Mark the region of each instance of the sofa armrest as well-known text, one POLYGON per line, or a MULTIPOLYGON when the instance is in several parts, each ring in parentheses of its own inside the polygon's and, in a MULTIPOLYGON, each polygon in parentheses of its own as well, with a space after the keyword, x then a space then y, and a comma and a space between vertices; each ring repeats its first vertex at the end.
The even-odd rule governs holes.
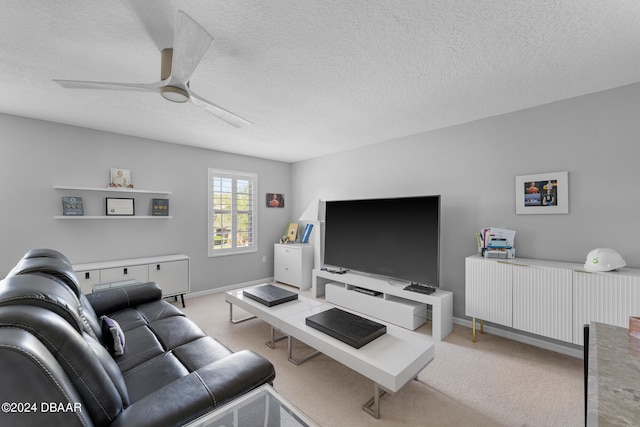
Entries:
POLYGON ((195 371, 173 382, 136 402, 123 411, 114 421, 110 427, 136 426, 141 427, 159 427, 183 425, 264 384, 272 383, 275 376, 274 367, 267 359, 249 350, 242 350, 195 371))
POLYGON ((159 300, 162 298, 162 291, 159 285, 154 282, 149 282, 137 285, 108 289, 94 292, 86 295, 87 299, 90 303, 98 317, 128 308, 136 307, 141 304, 159 300))

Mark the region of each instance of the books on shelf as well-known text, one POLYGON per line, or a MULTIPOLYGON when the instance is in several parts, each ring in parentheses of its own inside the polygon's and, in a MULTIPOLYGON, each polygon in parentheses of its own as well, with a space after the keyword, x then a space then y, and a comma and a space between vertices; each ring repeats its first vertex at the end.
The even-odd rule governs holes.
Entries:
POLYGON ((308 243, 308 242, 310 235, 311 232, 313 228, 313 224, 306 224, 305 228, 302 234, 301 241, 303 243, 308 243))

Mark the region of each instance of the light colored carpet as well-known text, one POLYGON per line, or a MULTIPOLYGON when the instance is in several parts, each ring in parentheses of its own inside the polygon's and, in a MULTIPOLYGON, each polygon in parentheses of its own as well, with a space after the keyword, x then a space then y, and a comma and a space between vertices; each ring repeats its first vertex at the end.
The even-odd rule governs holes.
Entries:
MULTIPOLYGON (((259 318, 235 325, 228 322, 229 311, 223 292, 188 298, 183 312, 206 332, 233 350, 250 349, 264 356, 274 364, 276 370, 275 389, 299 409, 322 426, 579 426, 584 424, 583 375, 582 360, 488 334, 479 335, 476 343, 471 343, 471 329, 454 324, 454 331, 442 342, 436 343, 434 361, 419 374, 418 381, 411 381, 397 393, 384 395, 381 400, 381 419, 377 420, 361 411, 361 405, 373 395, 373 382, 322 354, 297 367, 287 361, 287 340, 279 342, 273 351, 263 343, 269 339, 270 326, 259 318)), ((298 342, 293 355, 300 356, 313 350, 298 342)), ((431 327, 429 322, 415 331, 430 339, 431 327)), ((234 319, 247 314, 234 306, 234 319)), ((300 295, 311 297, 307 290, 300 295)), ((283 286, 294 291, 298 289, 283 286)))

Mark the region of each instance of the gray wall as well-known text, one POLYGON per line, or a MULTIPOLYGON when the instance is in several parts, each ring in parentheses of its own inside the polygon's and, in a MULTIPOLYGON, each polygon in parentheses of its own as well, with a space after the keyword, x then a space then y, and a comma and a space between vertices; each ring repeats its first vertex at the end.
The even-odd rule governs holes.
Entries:
POLYGON ((583 263, 591 248, 611 247, 619 251, 631 267, 640 267, 640 193, 637 186, 640 181, 640 84, 620 88, 448 128, 407 137, 348 152, 293 164, 291 178, 295 218, 314 199, 328 200, 438 194, 442 194, 441 253, 441 287, 454 292, 454 316, 464 317, 464 258, 476 252, 475 232, 486 226, 503 226, 517 231, 515 242, 518 256, 524 257, 583 263), (559 171, 569 171, 569 215, 516 215, 514 197, 515 176, 559 171))
MULTIPOLYGON (((0 115, 0 179, 2 183, 2 206, 0 210, 0 274, 4 275, 28 249, 46 247, 60 250, 75 263, 179 253, 191 256, 191 284, 193 292, 273 277, 273 244, 283 235, 291 213, 287 204, 284 209, 266 209, 265 192, 284 192, 287 202, 290 195, 290 164, 189 147, 7 115, 0 115), (211 258, 207 258, 207 170, 211 167, 258 173, 259 252, 250 254, 211 258), (54 220, 54 215, 61 215, 61 196, 79 195, 84 198, 86 214, 102 214, 104 207, 103 198, 110 194, 54 190, 53 185, 106 187, 111 167, 130 169, 135 188, 172 191, 170 198, 170 212, 174 219, 162 220, 54 220)), ((133 194, 121 196, 136 198, 136 211, 148 212, 151 196, 133 194)))

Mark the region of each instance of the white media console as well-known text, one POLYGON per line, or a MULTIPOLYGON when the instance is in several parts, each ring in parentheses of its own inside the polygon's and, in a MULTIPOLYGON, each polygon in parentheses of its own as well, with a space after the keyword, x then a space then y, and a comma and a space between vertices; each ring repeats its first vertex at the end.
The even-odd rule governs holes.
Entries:
POLYGON ((348 308, 407 329, 414 330, 427 321, 427 305, 432 306, 432 335, 435 340, 441 340, 453 331, 453 293, 438 289, 433 293, 429 295, 403 290, 405 284, 394 284, 389 280, 374 277, 350 272, 339 274, 315 268, 312 273, 312 293, 316 298, 324 295, 327 302, 348 308))

